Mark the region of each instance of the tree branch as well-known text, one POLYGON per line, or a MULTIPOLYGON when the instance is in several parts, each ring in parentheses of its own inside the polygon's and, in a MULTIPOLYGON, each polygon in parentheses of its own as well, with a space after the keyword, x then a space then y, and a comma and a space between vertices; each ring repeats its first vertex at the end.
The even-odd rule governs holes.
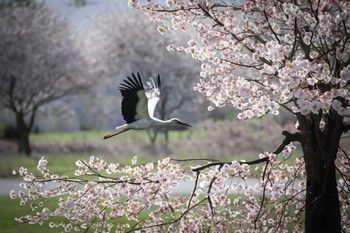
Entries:
MULTIPOLYGON (((202 166, 198 167, 192 169, 193 172, 196 172, 201 171, 207 168, 214 166, 219 166, 221 167, 226 164, 230 164, 233 162, 213 162, 202 166)), ((251 165, 258 164, 263 162, 267 162, 269 159, 269 157, 263 157, 263 158, 255 160, 249 161, 239 161, 239 164, 246 164, 251 165)))
POLYGON ((287 131, 283 131, 282 134, 283 136, 284 134, 285 138, 279 146, 275 149, 273 153, 276 154, 277 154, 281 153, 286 146, 290 143, 294 141, 296 141, 300 142, 301 141, 301 137, 300 133, 291 133, 287 131))
POLYGON ((278 37, 276 33, 273 29, 271 24, 270 24, 268 16, 265 9, 264 11, 263 11, 263 12, 266 20, 271 31, 275 37, 279 44, 281 44, 281 42, 278 37))
POLYGON ((200 173, 201 172, 197 171, 195 183, 192 193, 189 199, 188 205, 188 209, 190 209, 191 203, 196 191, 198 183, 200 173))
POLYGON ((132 229, 126 232, 128 232, 138 231, 151 228, 164 226, 176 223, 180 221, 187 213, 197 206, 201 204, 208 199, 206 198, 204 198, 204 199, 198 202, 192 206, 187 210, 183 213, 177 218, 174 220, 169 222, 165 222, 163 223, 150 225, 138 228, 132 229))

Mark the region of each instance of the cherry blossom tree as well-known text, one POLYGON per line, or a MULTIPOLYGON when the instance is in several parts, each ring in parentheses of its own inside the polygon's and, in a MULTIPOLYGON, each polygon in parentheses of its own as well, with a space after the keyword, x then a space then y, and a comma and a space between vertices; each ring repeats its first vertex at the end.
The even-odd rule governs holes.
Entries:
POLYGON ((277 114, 281 106, 295 115, 298 121, 298 132, 293 134, 285 132, 285 144, 294 141, 300 142, 303 149, 307 175, 307 183, 305 213, 305 231, 310 232, 341 232, 341 226, 335 164, 341 135, 349 129, 349 125, 344 123, 344 118, 350 117, 350 98, 349 87, 350 83, 349 34, 350 21, 348 16, 350 8, 349 3, 341 1, 190 1, 187 4, 181 1, 171 0, 162 5, 148 0, 144 5, 135 1, 130 1, 131 6, 142 10, 154 20, 162 22, 159 30, 162 34, 171 29, 186 31, 195 29, 197 36, 190 40, 187 47, 174 47, 173 49, 191 54, 196 59, 203 61, 200 82, 195 89, 204 94, 217 107, 231 105, 243 111, 237 117, 244 119, 263 116, 268 113, 277 114), (246 74, 238 75, 233 70, 245 69, 246 74))
POLYGON ((15 116, 19 133, 18 144, 18 152, 31 155, 31 149, 29 141, 29 134, 33 127, 38 109, 51 102, 76 93, 87 86, 88 78, 82 79, 83 74, 82 69, 84 62, 77 47, 70 31, 65 23, 43 6, 39 4, 33 4, 26 6, 14 4, 0 8, 1 13, 0 18, 1 27, 0 32, 1 37, 0 46, 1 54, 0 59, 1 63, 0 72, 0 106, 9 109, 15 116))
POLYGON ((26 192, 11 192, 11 198, 19 198, 21 204, 30 203, 34 213, 19 217, 17 221, 41 224, 52 216, 63 216, 66 221, 48 223, 53 227, 63 227, 65 231, 93 229, 98 232, 122 231, 167 232, 344 232, 350 231, 349 212, 350 169, 349 156, 339 145, 340 137, 349 130, 350 102, 349 14, 350 6, 347 1, 276 1, 272 0, 258 1, 193 0, 189 1, 168 0, 163 4, 149 0, 142 2, 130 0, 130 6, 142 10, 153 20, 162 23, 158 29, 162 33, 173 30, 196 33, 186 46, 168 45, 170 50, 188 53, 202 62, 201 78, 195 89, 205 95, 217 107, 232 106, 242 111, 238 116, 242 120, 272 114, 278 115, 280 107, 286 109, 297 119, 296 133, 283 131, 284 139, 274 151, 261 153, 258 159, 252 161, 178 160, 167 158, 156 163, 138 164, 135 156, 131 165, 123 166, 117 163, 110 163, 93 157, 88 161, 77 161, 76 177, 66 177, 53 174, 46 168, 47 162, 44 158, 40 160, 37 168, 41 176, 36 176, 23 167, 16 171, 24 180, 22 187, 31 190, 26 192), (192 182, 192 188, 189 195, 176 196, 174 189, 188 181, 192 182), (303 156, 299 158, 292 157, 296 142, 300 143, 303 151, 303 156), (58 208, 49 209, 44 204, 59 195, 58 208), (54 182, 58 185, 48 191, 44 185, 54 182), (249 177, 256 177, 255 183, 250 184, 249 177), (292 165, 286 163, 286 159, 293 160, 292 165))

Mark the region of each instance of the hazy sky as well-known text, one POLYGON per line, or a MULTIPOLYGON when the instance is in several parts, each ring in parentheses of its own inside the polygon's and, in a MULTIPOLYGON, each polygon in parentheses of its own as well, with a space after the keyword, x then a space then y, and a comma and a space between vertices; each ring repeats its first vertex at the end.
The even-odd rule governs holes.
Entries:
POLYGON ((107 12, 116 9, 127 10, 128 6, 127 5, 128 0, 87 0, 87 5, 78 7, 73 4, 74 0, 45 0, 45 4, 51 9, 56 12, 64 18, 71 25, 76 29, 80 31, 85 28, 84 27, 89 18, 92 18, 98 14, 103 12, 107 12))

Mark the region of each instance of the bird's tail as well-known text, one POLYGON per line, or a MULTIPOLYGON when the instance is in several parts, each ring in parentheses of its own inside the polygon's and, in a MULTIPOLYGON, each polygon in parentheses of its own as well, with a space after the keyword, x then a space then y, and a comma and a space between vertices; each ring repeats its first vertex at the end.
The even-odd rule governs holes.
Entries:
POLYGON ((116 127, 116 131, 118 131, 112 134, 105 135, 103 139, 104 139, 104 140, 112 137, 122 133, 126 131, 131 130, 129 129, 127 124, 124 125, 116 127))

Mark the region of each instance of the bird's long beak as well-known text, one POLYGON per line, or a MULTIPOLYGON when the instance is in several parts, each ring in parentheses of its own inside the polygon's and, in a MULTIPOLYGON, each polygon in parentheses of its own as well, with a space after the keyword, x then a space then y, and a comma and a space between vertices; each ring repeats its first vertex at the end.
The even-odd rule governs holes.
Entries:
POLYGON ((177 124, 182 125, 189 127, 193 127, 192 126, 183 122, 178 121, 180 122, 177 124))
POLYGON ((104 136, 103 140, 110 138, 122 133, 127 131, 131 129, 126 129, 112 134, 106 135, 104 136))
POLYGON ((115 136, 119 134, 120 133, 115 133, 113 134, 105 135, 103 139, 104 140, 115 136))

